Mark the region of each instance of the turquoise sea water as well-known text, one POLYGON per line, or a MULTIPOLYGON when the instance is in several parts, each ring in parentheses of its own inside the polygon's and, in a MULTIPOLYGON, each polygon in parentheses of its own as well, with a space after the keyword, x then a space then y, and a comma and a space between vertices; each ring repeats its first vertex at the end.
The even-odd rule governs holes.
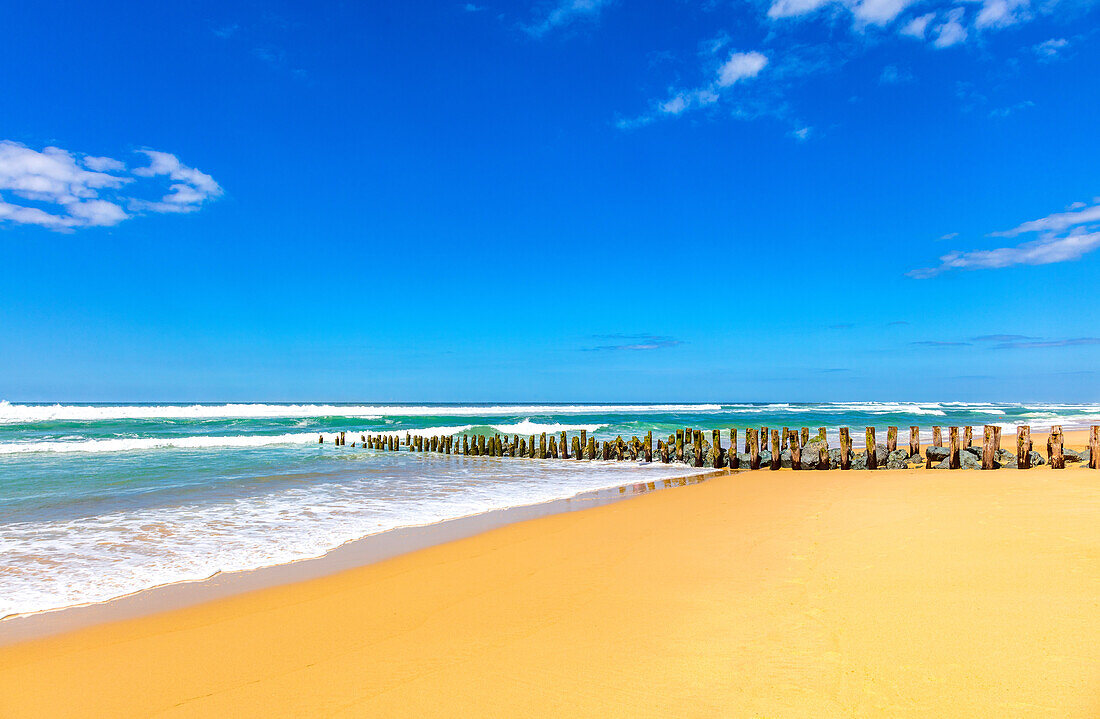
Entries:
POLYGON ((1061 423, 1066 429, 1100 423, 1100 405, 1034 405, 913 403, 609 405, 489 405, 91 404, 39 405, 0 403, 0 617, 103 600, 166 583, 207 577, 217 572, 252 568, 320 555, 346 541, 400 526, 423 524, 484 511, 571 496, 583 491, 686 474, 685 467, 654 464, 516 460, 370 451, 349 446, 360 434, 388 432, 442 435, 488 427, 507 435, 584 430, 600 439, 672 433, 677 427, 716 428, 827 426, 832 442, 839 426, 921 426, 928 438, 932 425, 1030 424, 1035 430, 1061 423), (335 447, 331 438, 341 430, 348 432, 348 447, 335 447))

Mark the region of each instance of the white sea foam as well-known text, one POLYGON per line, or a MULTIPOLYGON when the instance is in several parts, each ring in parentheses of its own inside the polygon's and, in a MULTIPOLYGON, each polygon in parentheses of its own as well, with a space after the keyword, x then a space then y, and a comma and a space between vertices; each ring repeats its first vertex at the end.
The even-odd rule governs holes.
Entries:
MULTIPOLYGON (((311 432, 264 435, 131 437, 102 439, 75 439, 70 436, 61 439, 12 442, 0 442, 0 455, 39 453, 96 453, 177 449, 245 448, 284 445, 305 445, 317 443, 319 434, 330 444, 339 432, 311 432)), ((586 431, 594 432, 606 425, 577 425, 554 423, 536 423, 526 420, 515 424, 487 425, 504 434, 531 434, 586 431)), ((408 433, 427 437, 452 435, 468 430, 477 424, 382 431, 365 429, 346 430, 346 437, 355 443, 363 435, 404 436, 408 433)))
POLYGON ((352 418, 413 417, 429 416, 480 417, 531 415, 684 413, 721 411, 721 405, 712 404, 634 405, 553 405, 435 406, 421 405, 399 406, 373 405, 343 406, 339 405, 243 404, 209 404, 144 406, 140 405, 113 405, 109 406, 13 404, 3 399, 0 403, 0 423, 23 423, 65 420, 86 421, 128 419, 182 419, 346 417, 352 418))
POLYGON ((6 570, 0 577, 0 617, 105 600, 162 584, 202 579, 219 572, 250 569, 318 556, 348 541, 397 527, 421 525, 482 512, 569 497, 581 492, 696 473, 683 466, 549 460, 537 463, 421 454, 388 455, 356 464, 354 472, 336 476, 312 477, 309 481, 250 496, 171 506, 115 509, 93 516, 6 523, 0 535, 0 551, 6 570))

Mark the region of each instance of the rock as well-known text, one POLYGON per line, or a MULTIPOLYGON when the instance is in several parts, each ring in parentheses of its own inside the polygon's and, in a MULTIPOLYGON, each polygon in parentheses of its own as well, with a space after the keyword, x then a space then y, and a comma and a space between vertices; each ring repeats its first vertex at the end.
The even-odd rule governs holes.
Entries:
POLYGON ((1039 453, 1034 451, 1030 451, 1029 454, 1030 465, 1033 467, 1040 466, 1046 464, 1046 459, 1039 453))
POLYGON ((784 468, 792 468, 793 464, 792 459, 792 454, 789 448, 781 451, 781 466, 784 468))
POLYGON ((1068 449, 1064 449, 1063 451, 1066 463, 1088 462, 1088 451, 1080 452, 1068 449))
POLYGON ((760 453, 761 466, 769 466, 772 458, 771 450, 762 450, 760 453))
POLYGON ((751 457, 749 453, 736 453, 739 460, 739 468, 746 469, 751 468, 751 457))
POLYGON ((811 449, 803 449, 801 460, 801 468, 804 470, 815 470, 819 468, 820 456, 817 448, 811 449))
POLYGON ((963 448, 960 454, 965 453, 969 454, 980 461, 981 457, 981 449, 974 447, 970 447, 968 448, 963 448))
POLYGON ((949 449, 945 447, 930 446, 926 448, 925 454, 930 463, 934 465, 939 462, 948 458, 950 453, 949 449))
POLYGON ((867 460, 868 456, 866 452, 859 452, 852 458, 851 467, 854 470, 864 470, 868 469, 867 460))
POLYGON ((995 466, 1000 467, 1016 469, 1018 465, 1016 454, 1005 449, 1000 449, 995 452, 994 459, 995 466))
POLYGON ((841 459, 841 449, 829 449, 829 465, 830 469, 836 469, 840 467, 841 459))
POLYGON ((981 461, 974 453, 968 452, 960 452, 960 464, 962 469, 981 469, 981 461))
POLYGON ((949 458, 944 458, 943 460, 933 465, 929 468, 936 470, 941 469, 949 469, 949 458))
POLYGON ((907 467, 907 463, 909 456, 905 450, 898 449, 890 452, 885 463, 887 469, 904 469, 907 467))

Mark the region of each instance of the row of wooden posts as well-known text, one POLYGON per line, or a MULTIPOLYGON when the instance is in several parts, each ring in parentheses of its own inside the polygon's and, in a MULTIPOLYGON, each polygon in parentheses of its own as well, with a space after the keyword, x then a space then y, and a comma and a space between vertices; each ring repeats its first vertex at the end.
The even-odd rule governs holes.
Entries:
MULTIPOLYGON (((686 461, 685 445, 691 444, 694 467, 725 467, 721 442, 721 430, 713 430, 710 450, 704 458, 703 450, 704 432, 686 427, 658 443, 654 453, 652 430, 642 439, 598 441, 584 430, 570 438, 566 432, 560 432, 560 443, 553 434, 530 435, 529 439, 514 434, 511 441, 500 435, 461 435, 461 447, 453 435, 426 437, 407 433, 403 441, 397 434, 359 435, 363 448, 390 451, 432 452, 470 456, 518 457, 537 459, 616 460, 653 461, 655 455, 661 463, 686 461)), ((825 427, 820 427, 812 448, 808 426, 797 431, 784 427, 770 430, 771 468, 778 469, 781 464, 781 452, 789 448, 793 467, 803 467, 802 450, 818 451, 817 469, 828 469, 830 465, 825 427)), ((973 447, 973 427, 964 427, 948 427, 949 468, 960 469, 962 449, 973 447)), ((745 429, 744 453, 749 455, 748 469, 761 468, 761 449, 768 449, 769 427, 745 429)), ((996 452, 1000 450, 1001 426, 984 425, 981 458, 982 469, 996 468, 996 452)), ((1018 469, 1030 469, 1033 447, 1029 425, 1017 426, 1016 456, 1018 469)), ((1053 426, 1050 431, 1047 444, 1047 459, 1053 469, 1065 468, 1062 426, 1053 426)), ((848 427, 840 427, 840 469, 851 469, 853 443, 848 427)), ((1090 456, 1088 466, 1096 470, 1100 456, 1100 426, 1091 426, 1089 436, 1090 456)), ((738 429, 728 429, 731 451, 728 455, 728 466, 733 469, 741 468, 737 451, 738 429)), ((919 426, 910 426, 908 457, 919 456, 921 447, 919 426)), ((887 428, 886 449, 888 453, 897 450, 898 427, 887 428)), ((876 448, 876 429, 868 426, 865 432, 865 448, 876 448)), ((933 426, 931 447, 943 447, 942 426, 933 426)), ((868 469, 877 469, 876 451, 865 450, 868 469)), ((346 432, 340 432, 335 439, 336 446, 346 445, 346 432)), ((934 463, 929 455, 926 467, 934 463)), ((325 443, 322 434, 318 443, 325 443)))

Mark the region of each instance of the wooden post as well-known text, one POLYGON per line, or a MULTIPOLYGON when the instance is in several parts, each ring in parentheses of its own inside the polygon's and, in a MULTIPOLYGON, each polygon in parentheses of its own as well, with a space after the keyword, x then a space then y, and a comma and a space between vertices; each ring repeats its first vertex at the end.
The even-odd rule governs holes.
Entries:
POLYGON ((994 446, 995 452, 1001 450, 1001 438, 1002 428, 998 425, 994 425, 994 446))
POLYGON ((772 457, 770 467, 773 470, 777 470, 781 468, 781 442, 778 429, 773 429, 771 432, 771 451, 772 457))
POLYGON ((676 429, 675 456, 676 461, 684 461, 684 433, 682 429, 676 429))
POLYGON ((1030 434, 1030 426, 1025 425, 1017 426, 1017 469, 1030 469, 1030 447, 1031 443, 1030 434))
POLYGON ((1089 438, 1090 457, 1088 466, 1093 469, 1100 469, 1100 426, 1094 425, 1090 427, 1089 438))
POLYGON ((865 434, 867 457, 867 469, 877 469, 877 457, 875 435, 875 429, 867 426, 865 434))
POLYGON ((540 434, 539 442, 538 459, 546 459, 547 443, 547 437, 545 432, 540 434))
POLYGON ((518 456, 521 458, 527 458, 527 444, 526 439, 522 438, 519 441, 519 445, 518 456))
POLYGON ((841 455, 840 466, 841 470, 849 470, 851 467, 851 448, 852 444, 848 426, 839 428, 839 439, 841 455))
POLYGON ((561 437, 559 446, 560 456, 561 459, 569 459, 569 446, 567 443, 567 432, 561 432, 561 437))
POLYGON ((910 456, 919 456, 920 452, 920 443, 919 426, 910 426, 910 448, 909 452, 910 456))
POLYGON ((763 425, 760 429, 760 436, 761 448, 763 449, 767 447, 769 440, 769 428, 763 425))
POLYGON ((898 427, 894 426, 890 426, 888 427, 886 448, 888 453, 895 451, 897 447, 898 427))
POLYGON ((653 445, 652 432, 651 430, 647 432, 645 443, 645 461, 651 463, 653 460, 653 445))
POLYGON ((1063 433, 1061 425, 1056 425, 1051 427, 1048 443, 1049 462, 1052 469, 1065 469, 1065 460, 1063 450, 1063 433))
POLYGON ((571 441, 571 447, 572 455, 573 459, 578 460, 582 460, 582 451, 579 437, 574 436, 571 441))
POLYGON ((553 435, 549 436, 548 444, 547 457, 552 459, 556 459, 558 457, 558 453, 556 439, 553 435))
POLYGON ((695 461, 694 466, 699 467, 704 466, 704 459, 702 455, 703 438, 701 430, 697 430, 693 433, 695 461))
POLYGON ((533 459, 537 458, 537 452, 536 439, 535 435, 530 435, 528 444, 529 458, 533 459))
POLYGON ((749 454, 750 450, 749 430, 747 427, 746 431, 745 438, 744 452, 749 454))
POLYGON ((804 447, 808 444, 809 440, 809 427, 801 427, 801 442, 800 447, 804 447))
MULTIPOLYGON (((829 470, 829 453, 827 439, 818 447, 819 456, 818 457, 818 470, 829 470)), ((825 433, 822 431, 822 437, 826 437, 825 433)))
POLYGON ((323 445, 324 441, 323 435, 319 435, 319 438, 318 443, 323 445))
POLYGON ((712 447, 711 451, 712 455, 712 467, 716 469, 723 467, 721 440, 721 431, 716 429, 712 431, 712 447))
POLYGON ((798 435, 792 431, 790 439, 790 450, 792 458, 792 469, 798 470, 801 469, 801 448, 798 435))
POLYGON ((995 459, 995 449, 993 425, 985 425, 983 432, 983 442, 982 465, 982 470, 989 470, 994 469, 995 459))
POLYGON ((961 466, 959 427, 949 427, 949 440, 950 444, 949 465, 949 469, 959 469, 961 466))
POLYGON ((666 442, 659 440, 658 443, 658 447, 660 462, 665 464, 669 463, 670 460, 668 444, 666 442))
POLYGON ((479 456, 484 456, 486 453, 485 445, 486 437, 483 435, 478 435, 478 450, 479 456))
POLYGON ((942 432, 940 426, 933 426, 932 446, 939 447, 943 446, 942 439, 942 432))
POLYGON ((728 466, 732 469, 735 469, 739 467, 739 458, 737 454, 738 443, 737 440, 737 429, 732 427, 729 431, 730 448, 729 453, 729 462, 728 466))
POLYGON ((588 440, 587 458, 590 460, 595 460, 597 455, 596 445, 596 441, 594 437, 590 437, 588 440))
POLYGON ((963 445, 965 448, 969 448, 973 446, 973 430, 972 426, 964 426, 964 436, 963 445))
POLYGON ((758 430, 753 428, 748 428, 746 431, 746 442, 748 446, 748 452, 750 456, 750 469, 756 470, 760 468, 760 457, 758 439, 758 430))
POLYGON ((788 427, 784 426, 781 431, 782 448, 785 449, 788 447, 789 431, 788 427))

